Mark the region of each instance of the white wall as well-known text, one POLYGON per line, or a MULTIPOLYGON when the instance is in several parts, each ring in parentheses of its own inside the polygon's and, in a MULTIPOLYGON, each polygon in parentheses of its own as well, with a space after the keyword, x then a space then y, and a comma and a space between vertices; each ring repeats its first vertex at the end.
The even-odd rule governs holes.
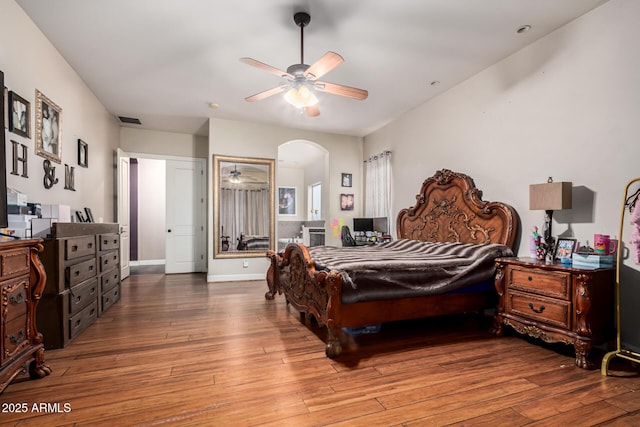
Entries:
POLYGON ((26 194, 30 202, 70 205, 72 209, 91 208, 94 218, 110 222, 115 220, 114 205, 114 178, 113 153, 119 143, 118 124, 53 46, 13 0, 0 0, 0 67, 5 75, 5 85, 31 104, 31 139, 25 138, 7 132, 7 186, 26 194), (36 88, 58 105, 61 109, 62 164, 54 164, 59 182, 50 189, 45 189, 43 183, 43 158, 35 155, 35 92, 36 88), (28 146, 28 178, 11 175, 12 153, 10 139, 28 146), (79 138, 88 143, 88 168, 77 167, 77 142, 79 138), (75 167, 75 191, 64 190, 64 164, 75 167))
POLYGON ((154 159, 138 159, 138 242, 138 261, 165 260, 166 214, 166 161, 154 159))
POLYGON ((157 155, 165 155, 169 157, 207 158, 208 152, 208 139, 205 137, 188 134, 122 127, 120 130, 120 148, 126 152, 137 153, 143 153, 157 155))
POLYGON ((393 212, 413 205, 422 180, 439 169, 446 168, 469 174, 484 193, 484 199, 505 201, 515 207, 521 219, 524 237, 520 243, 519 253, 527 257, 529 228, 534 224, 542 228, 544 212, 528 210, 528 184, 544 183, 550 175, 556 181, 572 181, 574 188, 574 209, 554 213, 553 234, 574 235, 581 241, 593 243, 593 233, 617 234, 624 187, 628 181, 640 175, 640 50, 637 45, 640 35, 637 19, 640 14, 640 1, 612 0, 406 114, 394 122, 365 138, 364 158, 388 149, 393 152, 393 212))
MULTIPOLYGON (((259 124, 217 119, 210 119, 209 153, 210 159, 209 168, 212 168, 212 158, 213 154, 277 159, 278 146, 286 142, 296 140, 305 140, 319 144, 329 152, 329 174, 326 178, 325 183, 328 193, 334 196, 329 197, 327 214, 325 218, 329 225, 335 219, 341 218, 339 207, 339 197, 341 181, 341 172, 353 172, 354 182, 353 192, 356 196, 355 212, 360 212, 362 208, 362 139, 357 137, 323 133, 259 124)), ((208 281, 256 279, 264 279, 268 265, 267 258, 249 258, 249 268, 242 268, 243 259, 213 259, 213 216, 209 213, 208 218, 208 281)), ((327 245, 340 245, 339 233, 335 237, 330 229, 327 235, 327 245)), ((212 188, 209 188, 208 194, 209 204, 209 212, 213 212, 212 202, 213 198, 212 188)))

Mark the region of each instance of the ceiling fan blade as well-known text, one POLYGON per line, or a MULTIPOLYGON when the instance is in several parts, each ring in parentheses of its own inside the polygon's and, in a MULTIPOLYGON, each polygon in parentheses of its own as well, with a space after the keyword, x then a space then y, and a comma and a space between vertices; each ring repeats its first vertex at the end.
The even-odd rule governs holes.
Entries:
POLYGON ((339 54, 330 51, 325 54, 317 61, 312 65, 304 72, 304 76, 310 80, 314 80, 326 74, 344 62, 344 59, 339 54))
POLYGON ((317 105, 313 105, 315 106, 305 107, 305 113, 310 117, 315 117, 320 115, 320 113, 319 109, 317 105))
POLYGON ((263 70, 271 73, 280 77, 288 77, 293 79, 294 76, 282 70, 276 68, 264 63, 248 57, 240 58, 240 61, 246 64, 263 70))
POLYGON ((368 96, 368 91, 366 90, 356 88, 332 83, 324 82, 315 82, 314 86, 317 90, 328 93, 360 100, 365 100, 368 96))
POLYGON ((245 101, 250 102, 258 101, 277 94, 282 92, 289 87, 285 85, 282 85, 253 95, 245 98, 245 101))

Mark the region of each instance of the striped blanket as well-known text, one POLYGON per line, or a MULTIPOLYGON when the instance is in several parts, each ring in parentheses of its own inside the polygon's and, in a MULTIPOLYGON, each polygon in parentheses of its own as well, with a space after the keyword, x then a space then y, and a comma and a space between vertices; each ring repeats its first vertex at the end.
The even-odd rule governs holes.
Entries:
POLYGON ((380 299, 390 299, 447 293, 465 287, 492 279, 495 272, 494 258, 514 255, 509 247, 497 244, 487 244, 439 243, 402 239, 394 241, 371 246, 337 248, 326 246, 310 247, 309 251, 317 270, 338 270, 342 272, 344 280, 342 299, 344 303, 348 303, 380 299))

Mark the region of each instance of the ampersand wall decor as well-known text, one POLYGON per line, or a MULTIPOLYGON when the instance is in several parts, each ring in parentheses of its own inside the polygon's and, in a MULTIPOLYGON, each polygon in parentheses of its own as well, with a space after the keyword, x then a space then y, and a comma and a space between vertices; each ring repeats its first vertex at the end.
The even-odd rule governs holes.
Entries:
POLYGON ((52 167, 49 159, 43 161, 44 175, 43 182, 45 189, 50 189, 54 185, 58 183, 58 179, 55 176, 55 167, 52 167))

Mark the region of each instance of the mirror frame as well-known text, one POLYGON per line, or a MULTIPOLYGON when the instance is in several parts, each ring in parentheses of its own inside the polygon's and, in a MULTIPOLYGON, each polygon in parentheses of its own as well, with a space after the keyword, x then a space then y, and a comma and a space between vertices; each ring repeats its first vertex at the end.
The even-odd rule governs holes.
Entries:
POLYGON ((266 257, 266 251, 261 250, 257 251, 225 252, 220 250, 221 243, 220 238, 220 218, 219 213, 220 193, 219 191, 221 183, 220 175, 222 162, 240 163, 244 163, 268 166, 269 192, 269 250, 275 250, 275 159, 242 157, 219 155, 213 155, 213 212, 214 216, 213 227, 214 230, 213 235, 214 242, 213 247, 213 259, 233 258, 266 257))

